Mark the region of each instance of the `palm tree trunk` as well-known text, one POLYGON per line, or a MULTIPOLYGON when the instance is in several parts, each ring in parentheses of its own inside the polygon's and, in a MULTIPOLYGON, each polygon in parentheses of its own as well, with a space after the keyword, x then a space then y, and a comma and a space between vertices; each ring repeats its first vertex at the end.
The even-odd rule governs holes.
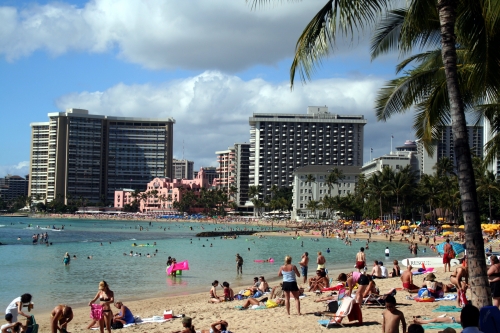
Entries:
POLYGON ((465 224, 465 229, 467 252, 467 260, 472 296, 472 303, 479 308, 492 304, 490 294, 490 288, 488 283, 484 248, 481 230, 475 183, 470 148, 468 143, 466 123, 463 101, 460 92, 457 71, 457 59, 454 28, 456 17, 457 0, 437 0, 437 7, 439 15, 441 34, 442 58, 445 70, 451 118, 455 157, 456 159, 462 211, 465 224))

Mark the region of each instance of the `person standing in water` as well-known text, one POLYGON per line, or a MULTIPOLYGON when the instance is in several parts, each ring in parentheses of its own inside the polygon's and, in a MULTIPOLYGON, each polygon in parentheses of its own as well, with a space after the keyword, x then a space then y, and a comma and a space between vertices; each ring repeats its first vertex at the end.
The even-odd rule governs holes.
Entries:
POLYGON ((70 263, 71 258, 68 252, 66 252, 63 258, 63 262, 65 266, 68 266, 70 263))
POLYGON ((237 271, 237 274, 242 274, 243 258, 238 254, 236 254, 237 271))

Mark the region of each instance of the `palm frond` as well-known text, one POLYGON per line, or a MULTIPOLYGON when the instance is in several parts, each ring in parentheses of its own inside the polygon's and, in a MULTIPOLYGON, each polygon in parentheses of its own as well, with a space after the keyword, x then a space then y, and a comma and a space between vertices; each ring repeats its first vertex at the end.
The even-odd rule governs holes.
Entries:
POLYGON ((401 30, 407 11, 406 9, 396 9, 388 12, 385 18, 378 23, 374 36, 372 37, 370 49, 371 49, 371 58, 372 60, 381 55, 398 48, 401 30))

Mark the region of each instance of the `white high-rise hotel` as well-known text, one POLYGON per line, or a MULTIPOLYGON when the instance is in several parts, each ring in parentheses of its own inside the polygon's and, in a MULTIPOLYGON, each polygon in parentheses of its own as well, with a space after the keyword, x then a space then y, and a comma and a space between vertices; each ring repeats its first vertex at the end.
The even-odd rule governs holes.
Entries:
POLYGON ((340 115, 329 113, 327 107, 309 106, 306 114, 255 113, 249 120, 250 126, 250 185, 261 186, 265 196, 270 189, 272 185, 291 187, 293 182, 293 173, 296 168, 311 165, 326 165, 363 166, 363 150, 364 126, 367 122, 362 115, 340 115))

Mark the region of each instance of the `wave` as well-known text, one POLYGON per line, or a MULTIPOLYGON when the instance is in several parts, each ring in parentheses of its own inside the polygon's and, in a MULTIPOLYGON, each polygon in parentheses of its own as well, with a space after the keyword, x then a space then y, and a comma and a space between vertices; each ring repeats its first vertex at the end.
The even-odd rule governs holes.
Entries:
POLYGON ((128 240, 134 241, 138 239, 133 238, 131 239, 128 240))
POLYGON ((5 227, 5 225, 0 225, 0 227, 5 227))

